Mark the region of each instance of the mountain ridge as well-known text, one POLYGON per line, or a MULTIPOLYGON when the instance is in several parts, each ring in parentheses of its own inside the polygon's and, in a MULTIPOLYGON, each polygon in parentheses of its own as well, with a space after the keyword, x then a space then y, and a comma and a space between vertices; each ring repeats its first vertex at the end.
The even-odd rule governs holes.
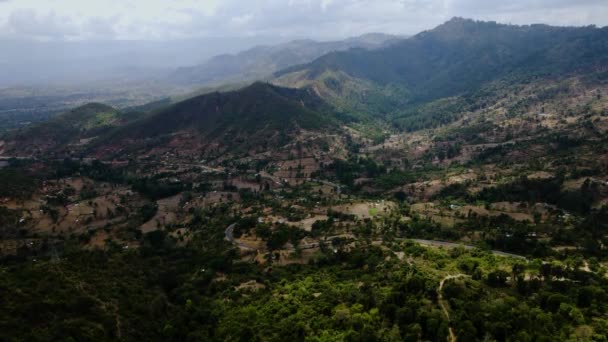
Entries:
POLYGON ((474 110, 494 98, 498 84, 511 85, 528 83, 536 79, 561 79, 573 76, 597 78, 606 77, 605 65, 608 65, 608 28, 584 27, 554 27, 546 25, 517 26, 455 18, 442 25, 386 47, 374 50, 355 49, 327 54, 310 63, 285 69, 274 74, 273 83, 286 87, 308 87, 318 90, 325 100, 350 112, 355 116, 364 116, 386 120, 397 129, 421 129, 447 123, 469 110, 474 110), (345 89, 349 100, 344 103, 345 89))
POLYGON ((360 36, 334 41, 317 41, 310 39, 302 39, 276 45, 259 45, 236 54, 223 54, 213 57, 203 64, 187 67, 179 68, 176 72, 169 76, 169 81, 181 84, 214 85, 222 83, 265 78, 274 72, 289 66, 308 62, 328 52, 358 47, 370 49, 377 48, 401 39, 397 36, 377 33, 371 33, 360 36))
POLYGON ((521 26, 482 22, 459 18, 455 18, 432 30, 426 31, 381 49, 369 51, 359 49, 329 53, 308 64, 293 67, 274 73, 277 78, 293 72, 306 71, 310 78, 314 78, 327 70, 342 71, 353 77, 367 79, 380 84, 396 83, 411 88, 415 96, 424 100, 453 95, 514 72, 528 72, 549 73, 549 67, 559 67, 552 73, 559 74, 582 66, 587 68, 604 65, 608 60, 608 28, 581 27, 577 28, 540 25, 521 26))
POLYGON ((281 88, 264 82, 256 82, 242 89, 223 93, 217 92, 198 96, 161 109, 127 125, 116 129, 93 142, 91 148, 102 155, 120 153, 125 147, 129 150, 140 149, 147 150, 165 144, 176 146, 180 144, 208 152, 213 146, 221 148, 229 153, 237 150, 244 151, 255 149, 259 146, 275 148, 288 142, 303 131, 320 131, 337 129, 341 119, 331 107, 310 90, 281 88))

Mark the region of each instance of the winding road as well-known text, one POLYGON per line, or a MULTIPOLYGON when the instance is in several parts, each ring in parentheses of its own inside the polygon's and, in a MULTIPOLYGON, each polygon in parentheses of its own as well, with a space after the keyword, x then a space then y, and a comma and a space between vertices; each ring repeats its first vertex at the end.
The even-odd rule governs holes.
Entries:
POLYGON ((225 240, 239 247, 244 249, 257 251, 257 248, 255 248, 239 242, 235 240, 233 233, 236 223, 234 223, 230 225, 225 229, 225 240))
MULTIPOLYGON (((418 239, 409 239, 412 241, 424 246, 438 247, 455 248, 462 247, 468 250, 476 249, 477 247, 473 246, 442 241, 418 239)), ((237 241, 234 237, 233 231, 236 226, 236 222, 225 228, 225 240, 243 249, 257 251, 258 248, 237 241)), ((500 251, 492 250, 491 253, 498 256, 528 260, 523 256, 500 251)), ((321 242, 313 242, 315 243, 304 244, 299 246, 299 250, 318 248, 321 242)), ((295 250, 295 247, 289 247, 285 250, 295 250)), ((325 239, 324 243, 329 241, 332 239, 325 239)), ((375 242, 382 242, 382 240, 374 241, 375 242)))
MULTIPOLYGON (((236 223, 229 225, 225 230, 225 240, 232 243, 237 246, 244 249, 257 251, 258 248, 239 242, 234 238, 234 233, 233 233, 236 223)), ((318 242, 314 242, 316 243, 312 243, 299 245, 300 250, 317 248, 321 244, 318 242)), ((293 247, 289 247, 284 249, 293 251, 297 248, 293 247)))
MULTIPOLYGON (((470 277, 465 274, 457 274, 455 275, 448 275, 441 280, 437 289, 438 299, 438 303, 449 324, 449 342, 457 342, 457 337, 451 324, 448 302, 443 297, 443 289, 445 282, 449 280, 467 277, 470 277)), ((418 239, 410 239, 420 245, 438 247, 455 248, 462 247, 468 250, 475 249, 475 246, 461 244, 441 241, 418 239)), ((257 251, 259 249, 236 241, 233 233, 236 223, 234 223, 225 228, 225 240, 226 240, 239 247, 244 249, 257 251)), ((492 250, 491 253, 495 255, 526 260, 524 256, 492 250)), ((300 249, 310 249, 318 247, 320 243, 312 243, 299 246, 300 249)), ((295 247, 290 247, 286 250, 295 250, 295 247)))
MULTIPOLYGON (((461 247, 468 250, 478 249, 475 246, 449 242, 433 240, 415 239, 409 239, 421 245, 436 247, 456 248, 461 247)), ((489 251, 494 255, 525 260, 528 260, 525 256, 514 254, 504 252, 495 250, 489 251)))
MULTIPOLYGON (((449 342, 457 342, 457 337, 451 324, 448 302, 443 297, 443 289, 445 282, 454 279, 469 277, 467 274, 457 274, 455 275, 448 275, 441 280, 437 289, 438 299, 438 303, 449 324, 449 342)), ((438 247, 455 248, 462 247, 468 250, 475 249, 476 247, 470 245, 466 245, 442 241, 415 239, 410 240, 422 245, 427 246, 438 247)), ((244 249, 257 251, 259 249, 236 241, 233 233, 236 223, 234 223, 225 228, 225 239, 237 246, 244 249)), ((524 256, 498 251, 491 251, 492 254, 499 256, 528 260, 524 256)), ((310 249, 318 247, 320 243, 303 244, 298 248, 303 249, 310 249)), ((295 250, 295 247, 290 247, 286 250, 295 250)))

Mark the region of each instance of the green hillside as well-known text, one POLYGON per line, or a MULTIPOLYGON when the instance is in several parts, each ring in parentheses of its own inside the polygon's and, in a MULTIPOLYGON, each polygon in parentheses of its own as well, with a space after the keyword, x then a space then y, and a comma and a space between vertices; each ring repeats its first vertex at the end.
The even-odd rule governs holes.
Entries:
POLYGON ((117 121, 117 110, 109 106, 98 103, 91 103, 76 108, 68 112, 58 116, 42 124, 37 125, 27 129, 22 133, 35 136, 43 135, 60 140, 69 139, 71 135, 84 131, 92 130, 98 128, 111 125, 117 121))
POLYGON ((219 55, 202 64, 178 69, 168 77, 170 82, 178 84, 183 84, 203 86, 222 85, 228 83, 238 83, 249 80, 264 79, 276 71, 292 66, 309 62, 329 52, 346 50, 350 48, 364 48, 369 49, 378 48, 392 43, 402 37, 376 33, 337 41, 321 42, 306 39, 293 41, 272 46, 258 46, 234 55, 230 54, 219 55))
POLYGON ((236 84, 119 111, 101 104, 88 104, 40 125, 25 128, 0 141, 0 178, 0 341, 495 341, 499 342, 608 341, 608 40, 607 29, 509 25, 454 19, 444 25, 378 51, 353 50, 327 55, 312 63, 282 72, 270 83, 257 82, 238 89, 236 84))
POLYGON ((509 74, 522 75, 560 75, 570 72, 592 71, 608 62, 608 28, 598 29, 593 27, 575 28, 561 28, 542 25, 516 26, 456 18, 432 30, 424 32, 386 48, 372 51, 356 49, 328 54, 309 64, 280 72, 277 76, 289 72, 306 69, 310 77, 315 77, 327 70, 341 70, 354 77, 366 79, 382 84, 396 83, 406 86, 413 91, 415 99, 419 101, 454 95, 477 88, 486 82, 504 77, 509 74))
POLYGON ((119 141, 123 139, 140 139, 157 137, 183 131, 187 131, 197 134, 206 139, 220 138, 228 134, 232 137, 244 137, 255 136, 259 138, 271 136, 280 132, 286 134, 298 129, 313 130, 330 127, 338 121, 332 113, 330 107, 310 90, 289 89, 258 82, 240 90, 224 93, 213 93, 200 96, 183 101, 116 130, 106 138, 105 142, 119 141))
POLYGON ((544 25, 516 26, 454 18, 441 26, 384 48, 372 51, 360 49, 331 53, 309 64, 286 69, 276 74, 276 83, 286 86, 308 86, 324 88, 330 90, 322 94, 339 108, 345 108, 355 114, 387 117, 403 129, 412 130, 444 124, 454 119, 453 113, 474 109, 486 102, 486 98, 495 96, 496 82, 502 82, 499 88, 512 84, 524 84, 539 78, 562 78, 571 75, 593 74, 608 63, 608 28, 584 27, 580 28, 554 27, 544 25), (442 118, 429 119, 438 113, 444 113, 442 118), (343 88, 354 90, 345 97, 343 88))
POLYGON ((110 106, 99 103, 89 103, 59 115, 45 122, 23 128, 9 133, 4 137, 8 142, 5 153, 9 155, 33 155, 43 154, 50 151, 57 152, 69 145, 80 144, 104 134, 115 128, 126 124, 131 121, 136 119, 143 115, 142 109, 120 111, 110 106))

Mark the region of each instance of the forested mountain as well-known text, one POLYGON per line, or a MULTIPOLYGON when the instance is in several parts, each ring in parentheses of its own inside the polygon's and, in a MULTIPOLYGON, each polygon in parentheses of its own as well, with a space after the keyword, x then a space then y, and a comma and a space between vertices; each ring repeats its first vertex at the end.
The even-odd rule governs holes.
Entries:
MULTIPOLYGON (((163 100, 124 111, 93 102, 43 123, 11 132, 0 139, 0 155, 23 158, 0 158, 0 340, 151 341, 608 341, 608 28, 587 27, 515 26, 455 18, 439 27, 376 49, 354 49, 326 54, 313 61, 278 72, 272 80, 243 86, 225 85, 224 90, 163 100)), ((304 55, 262 49, 212 62, 227 66, 205 80, 241 73, 247 65, 260 75, 297 60, 311 58, 326 47, 317 47, 304 55), (239 65, 251 53, 255 62, 239 65)))
POLYGON ((451 122, 457 117, 456 113, 474 110, 496 97, 497 92, 510 85, 519 85, 542 79, 562 79, 573 76, 588 76, 594 79, 606 79, 608 75, 605 66, 608 62, 608 28, 584 27, 553 27, 544 25, 517 26, 455 18, 434 29, 377 50, 355 49, 348 51, 330 53, 308 64, 288 68, 275 74, 274 84, 291 87, 310 87, 335 106, 351 113, 386 118, 400 129, 413 130, 437 126, 451 122))
POLYGON ((81 139, 85 139, 93 137, 104 132, 113 127, 117 127, 124 124, 134 117, 127 117, 114 108, 100 103, 89 103, 52 118, 45 122, 26 127, 9 133, 5 137, 9 142, 5 148, 5 154, 11 155, 15 154, 26 155, 41 153, 48 151, 64 148, 66 144, 72 144, 79 143, 81 139))
POLYGON ((101 43, 92 47, 84 43, 65 44, 63 48, 53 43, 32 43, 21 47, 7 44, 8 59, 17 61, 22 56, 18 66, 9 64, 3 67, 0 60, 0 69, 8 78, 0 80, 11 87, 0 88, 0 132, 43 121, 77 106, 91 102, 103 102, 118 108, 138 106, 150 101, 172 97, 176 101, 217 90, 236 89, 247 85, 256 80, 267 79, 276 71, 295 65, 307 63, 327 53, 356 47, 370 49, 386 46, 401 39, 401 36, 373 33, 337 41, 298 40, 285 43, 275 43, 276 39, 230 39, 221 43, 216 39, 167 43, 149 43, 147 49, 139 42, 134 42, 132 47, 127 42, 101 43), (126 49, 119 55, 105 55, 113 50, 114 44, 126 49), (26 57, 22 57, 27 47, 35 51, 45 51, 26 57), (69 60, 70 55, 90 56, 81 60, 69 60), (40 60, 50 48, 51 60, 40 60), (217 55, 220 46, 224 46, 227 53, 217 55), (23 64, 31 64, 35 62, 36 66, 25 70, 23 64), (50 68, 56 62, 66 66, 50 68), (264 41, 266 45, 251 46, 264 41), (64 84, 63 76, 71 81, 64 84), (29 78, 40 78, 37 82, 29 78), (115 65, 110 69, 106 64, 115 65), (20 77, 28 79, 19 81, 20 77), (161 69, 161 61, 165 62, 161 69))
POLYGON ((213 139, 230 133, 231 139, 242 138, 251 139, 253 135, 264 134, 272 135, 285 134, 297 129, 315 130, 336 125, 336 117, 331 117, 331 108, 321 99, 311 91, 306 89, 302 90, 283 88, 260 82, 256 82, 249 86, 239 90, 223 93, 213 93, 199 96, 181 102, 120 128, 111 134, 107 139, 140 139, 153 138, 182 131, 188 131, 205 139, 213 139))
POLYGON ((375 49, 398 41, 401 37, 376 33, 361 36, 338 41, 320 42, 309 40, 298 40, 276 45, 258 46, 240 53, 219 55, 200 65, 181 68, 169 76, 169 81, 182 85, 216 85, 231 82, 240 82, 266 78, 276 71, 292 66, 307 63, 329 52, 347 50, 352 48, 375 49))
POLYGON ((338 123, 343 121, 332 107, 311 91, 283 88, 266 83, 256 82, 242 89, 223 93, 217 92, 198 96, 173 104, 159 102, 120 111, 105 105, 92 103, 58 116, 46 122, 5 135, 4 155, 32 155, 43 156, 49 152, 83 150, 79 147, 91 145, 102 150, 119 146, 131 148, 145 142, 141 147, 148 150, 152 147, 150 139, 161 145, 173 136, 184 134, 202 144, 220 144, 224 150, 243 145, 254 147, 260 144, 266 145, 279 140, 283 143, 289 142, 289 138, 301 130, 319 131, 338 127, 338 123), (69 144, 71 149, 65 149, 69 144))
POLYGON ((484 83, 508 76, 547 76, 578 72, 602 71, 608 60, 608 28, 585 27, 581 28, 555 27, 543 25, 517 26, 455 18, 442 25, 381 49, 373 50, 358 49, 328 54, 307 65, 298 66, 279 72, 277 76, 296 71, 305 71, 309 77, 314 78, 326 71, 342 71, 354 77, 370 80, 380 84, 400 84, 410 89, 414 100, 430 100, 474 90, 484 83))

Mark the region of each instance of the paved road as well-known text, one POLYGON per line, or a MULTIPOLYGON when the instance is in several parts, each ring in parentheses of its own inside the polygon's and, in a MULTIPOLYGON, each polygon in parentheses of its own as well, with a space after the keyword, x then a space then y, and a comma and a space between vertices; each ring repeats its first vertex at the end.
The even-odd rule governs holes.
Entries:
MULTIPOLYGON (((237 223, 234 223, 230 225, 225 229, 225 240, 230 242, 239 247, 249 250, 253 250, 257 251, 257 248, 237 241, 234 237, 233 231, 237 223)), ((318 242, 307 244, 302 244, 297 247, 301 250, 310 249, 319 247, 320 243, 318 242)), ((286 247, 285 250, 295 251, 297 249, 294 247, 286 247)))
POLYGON ((337 193, 340 194, 342 187, 340 184, 334 183, 329 181, 318 179, 314 179, 312 178, 308 181, 320 183, 325 185, 333 187, 337 189, 337 193))
MULTIPOLYGON (((476 249, 477 247, 469 245, 440 241, 432 240, 414 239, 410 240, 423 245, 437 247, 456 248, 460 247, 464 248, 468 250, 476 249)), ((491 253, 498 256, 522 259, 524 260, 527 259, 525 256, 508 253, 500 251, 492 250, 491 253)))
MULTIPOLYGON (((437 247, 454 248, 462 247, 468 250, 476 249, 477 247, 469 245, 441 241, 417 239, 409 239, 421 245, 437 247)), ((258 248, 239 242, 234 238, 233 231, 237 223, 233 223, 225 229, 225 240, 230 242, 239 247, 244 249, 257 251, 258 248)), ((526 260, 526 257, 519 255, 492 250, 491 253, 494 255, 519 259, 526 260)), ((318 242, 299 245, 300 250, 317 248, 321 244, 318 242)), ((295 247, 289 247, 285 250, 295 250, 295 247)), ((332 238, 328 238, 323 242, 329 242, 332 238)), ((381 242, 382 240, 376 242, 381 242)))
POLYGON ((225 240, 229 241, 230 242, 241 248, 249 250, 256 250, 257 252, 257 248, 238 242, 234 239, 233 231, 236 225, 236 223, 234 223, 230 225, 225 229, 225 240))

